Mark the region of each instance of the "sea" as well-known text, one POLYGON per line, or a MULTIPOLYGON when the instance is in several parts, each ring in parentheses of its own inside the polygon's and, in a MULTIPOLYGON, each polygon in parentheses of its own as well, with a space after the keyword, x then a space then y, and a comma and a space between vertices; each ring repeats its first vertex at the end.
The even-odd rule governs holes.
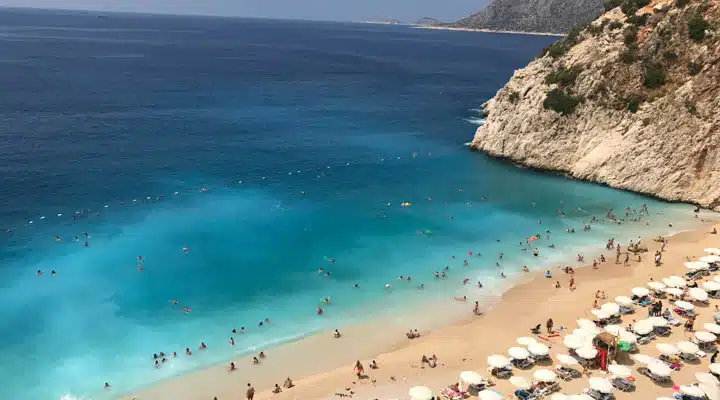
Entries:
POLYGON ((479 108, 519 69, 557 37, 430 30, 388 25, 3 9, 0 15, 0 398, 22 400, 105 399, 244 354, 323 331, 432 302, 447 301, 470 290, 489 291, 523 275, 522 265, 536 271, 574 260, 576 254, 601 247, 609 237, 623 240, 680 229, 691 213, 691 206, 663 203, 646 197, 516 167, 465 148, 483 119, 479 108), (153 353, 180 354, 154 369, 153 353), (537 234, 538 257, 522 247, 537 234), (611 208, 626 223, 610 224, 605 215, 611 208), (645 203, 651 212, 639 222, 630 222, 645 203), (228 346, 232 328, 247 332, 228 346), (583 230, 593 216, 606 221, 583 230), (202 341, 209 346, 204 352, 195 350, 202 341), (193 348, 194 356, 184 357, 184 348, 193 348), (433 272, 446 272, 447 278, 434 278, 433 272))

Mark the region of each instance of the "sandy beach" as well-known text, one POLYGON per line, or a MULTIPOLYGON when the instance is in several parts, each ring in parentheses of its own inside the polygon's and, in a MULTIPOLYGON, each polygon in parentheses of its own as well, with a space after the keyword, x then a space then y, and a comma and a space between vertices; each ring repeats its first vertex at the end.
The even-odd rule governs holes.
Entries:
POLYGON ((414 28, 426 29, 441 30, 459 31, 474 32, 495 33, 506 34, 529 35, 544 36, 552 36, 563 37, 566 35, 564 34, 545 32, 538 32, 516 31, 493 30, 489 29, 480 29, 457 27, 433 26, 425 26, 415 25, 414 28))
MULTIPOLYGON (((211 399, 216 395, 218 400, 243 398, 248 382, 256 388, 255 399, 337 399, 353 393, 352 398, 361 399, 407 398, 407 390, 414 385, 425 385, 436 391, 457 381, 460 371, 473 370, 487 376, 487 357, 493 354, 507 355, 507 348, 515 346, 517 337, 530 336, 530 328, 552 317, 556 327, 576 328, 575 320, 582 318, 593 319, 592 310, 596 292, 602 289, 609 300, 621 295, 629 296, 632 287, 644 287, 648 281, 685 273, 684 261, 705 255, 703 248, 719 246, 720 238, 709 233, 716 225, 707 221, 697 220, 697 230, 678 233, 668 239, 660 268, 654 265, 653 255, 661 246, 650 238, 642 239, 649 252, 642 253, 640 262, 632 255, 629 265, 615 264, 614 251, 604 251, 601 243, 596 255, 605 254, 607 261, 596 268, 578 268, 574 274, 576 289, 571 291, 568 287, 570 276, 557 267, 552 270, 553 279, 534 274, 505 293, 499 302, 482 316, 472 316, 473 298, 458 306, 466 309, 466 316, 458 322, 456 313, 441 309, 423 311, 427 313, 448 313, 448 327, 430 332, 417 339, 409 340, 403 335, 409 326, 407 319, 377 321, 344 329, 342 338, 333 340, 331 331, 272 349, 260 365, 253 365, 249 357, 234 360, 239 369, 229 373, 226 365, 213 367, 162 382, 123 399, 211 399), (354 360, 362 360, 369 378, 356 380, 353 371, 354 360), (277 394, 270 391, 275 383, 282 385, 287 376, 293 378, 295 386, 277 394), (421 356, 438 356, 437 368, 420 368, 421 356), (374 359, 380 368, 371 371, 367 364, 374 359), (561 288, 555 288, 555 281, 560 281, 561 288)), ((637 379, 637 390, 632 393, 614 392, 618 399, 642 398, 649 399, 661 396, 672 396, 673 388, 658 386, 637 372, 638 365, 629 365, 637 379)), ((675 327, 669 337, 660 338, 640 347, 640 353, 658 357, 656 343, 676 343, 690 338, 691 333, 683 332, 682 327, 675 327)), ((694 383, 694 372, 707 371, 708 360, 703 360, 699 365, 688 364, 671 376, 675 385, 694 383)), ((579 393, 587 387, 587 378, 561 383, 562 391, 569 394, 579 393)), ((550 357, 569 351, 562 343, 563 334, 544 343, 550 347, 550 357)), ((700 331, 704 323, 712 321, 712 309, 699 307, 695 327, 700 331)), ((496 385, 493 389, 505 395, 512 394, 513 389, 507 380, 494 379, 496 385)), ((622 326, 647 317, 647 309, 638 308, 637 313, 623 317, 622 326)), ((514 375, 532 378, 532 370, 523 371, 514 369, 514 375)), ((605 376, 604 372, 594 369, 591 376, 605 376)), ((711 300, 709 307, 713 309, 720 301, 711 300)), ((592 260, 592 256, 585 253, 586 261, 592 260)))

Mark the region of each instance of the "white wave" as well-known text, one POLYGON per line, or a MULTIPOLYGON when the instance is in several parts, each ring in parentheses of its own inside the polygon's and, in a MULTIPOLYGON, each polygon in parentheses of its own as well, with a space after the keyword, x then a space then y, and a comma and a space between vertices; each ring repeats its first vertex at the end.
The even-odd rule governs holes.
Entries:
POLYGON ((481 126, 482 125, 485 123, 485 119, 476 117, 469 117, 471 118, 466 118, 464 119, 465 121, 475 125, 481 126))

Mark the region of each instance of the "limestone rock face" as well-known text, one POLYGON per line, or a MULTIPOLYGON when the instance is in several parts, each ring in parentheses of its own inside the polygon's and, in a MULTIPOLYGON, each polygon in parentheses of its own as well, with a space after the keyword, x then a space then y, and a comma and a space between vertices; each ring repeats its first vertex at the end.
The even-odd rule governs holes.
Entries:
POLYGON ((720 211, 720 37, 711 30, 720 24, 720 0, 690 1, 688 5, 674 4, 672 0, 659 0, 639 10, 629 20, 619 8, 609 11, 576 36, 563 39, 546 53, 515 73, 503 88, 484 105, 485 123, 477 129, 471 146, 476 149, 526 166, 563 172, 575 178, 605 183, 613 187, 649 194, 668 200, 690 202, 720 211), (571 104, 566 109, 548 104, 550 91, 562 94, 561 104, 571 104), (708 23, 704 36, 698 40, 698 16, 708 23))

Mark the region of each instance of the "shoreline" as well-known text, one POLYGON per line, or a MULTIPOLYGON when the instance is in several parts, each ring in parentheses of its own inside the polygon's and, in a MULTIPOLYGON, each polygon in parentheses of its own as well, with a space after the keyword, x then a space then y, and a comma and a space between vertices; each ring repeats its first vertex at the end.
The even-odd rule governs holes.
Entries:
POLYGON ((435 26, 409 25, 410 27, 420 29, 443 30, 453 31, 476 32, 486 33, 509 34, 522 35, 545 36, 549 36, 564 37, 567 35, 565 34, 546 32, 538 32, 516 31, 501 30, 485 29, 471 28, 457 27, 435 26))
MULTIPOLYGON (((471 315, 472 301, 466 303, 456 302, 457 306, 448 310, 449 301, 400 316, 382 316, 365 322, 343 327, 343 339, 333 340, 330 332, 314 333, 271 348, 267 359, 262 361, 262 366, 252 366, 251 355, 232 358, 239 369, 232 373, 227 373, 227 362, 206 367, 162 380, 144 388, 137 389, 134 396, 126 393, 119 398, 126 399, 193 399, 216 395, 221 399, 238 397, 244 390, 244 385, 250 381, 257 388, 259 398, 295 399, 322 398, 335 387, 339 390, 349 385, 352 377, 348 364, 357 358, 366 362, 376 358, 381 365, 388 363, 383 359, 402 357, 411 349, 424 346, 427 341, 436 342, 438 338, 454 339, 448 332, 481 324, 491 316, 503 311, 522 288, 547 282, 539 271, 507 283, 500 294, 485 295, 481 300, 482 310, 486 312, 485 318, 476 318, 471 315), (296 387, 281 394, 273 394, 268 390, 276 383, 281 385, 286 375, 295 378, 296 387), (410 341, 403 335, 409 328, 418 329, 424 334, 420 339, 410 341), (330 383, 339 379, 347 382, 339 385, 330 383), (439 325, 437 315, 443 315, 445 320, 439 325), (378 326, 382 327, 383 335, 377 335, 378 326), (428 322, 432 319, 436 326, 428 322)), ((693 228, 673 233, 672 238, 697 235, 710 228, 710 222, 700 223, 699 219, 693 228)), ((579 268, 576 276, 585 275, 590 268, 579 268)), ((609 264, 612 257, 605 252, 607 259, 609 264)), ((566 278, 554 273, 561 281, 566 278)), ((444 343, 437 348, 446 347, 444 343)))

